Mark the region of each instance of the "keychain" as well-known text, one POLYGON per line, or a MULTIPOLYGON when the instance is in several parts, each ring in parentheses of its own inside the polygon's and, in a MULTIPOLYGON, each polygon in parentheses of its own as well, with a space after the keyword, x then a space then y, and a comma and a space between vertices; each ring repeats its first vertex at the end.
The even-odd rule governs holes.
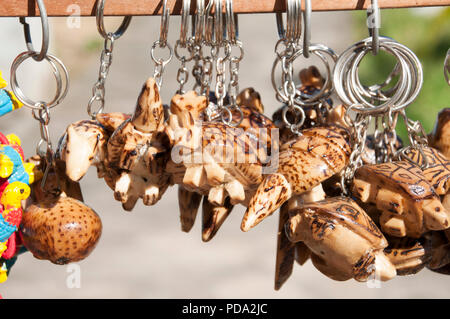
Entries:
MULTIPOLYGON (((98 216, 94 211, 77 199, 70 197, 72 195, 82 199, 78 184, 72 184, 62 181, 66 178, 64 173, 65 169, 63 161, 58 164, 63 166, 57 170, 58 161, 54 154, 49 132, 50 110, 60 104, 67 94, 69 83, 68 73, 63 63, 56 57, 47 53, 49 38, 47 15, 42 1, 38 0, 44 33, 41 53, 34 51, 28 25, 23 21, 28 50, 18 55, 11 65, 11 82, 13 91, 19 101, 32 110, 32 115, 39 123, 41 138, 36 147, 37 156, 28 160, 29 167, 37 167, 39 171, 44 172, 39 183, 32 185, 32 194, 25 206, 20 227, 20 236, 24 245, 36 258, 49 260, 54 263, 63 264, 83 259, 91 252, 97 243, 101 233, 101 222, 98 216), (41 101, 35 102, 26 97, 18 83, 16 73, 20 65, 29 58, 39 61, 46 60, 50 65, 57 83, 57 91, 53 99, 49 102, 41 101), (84 236, 83 240, 74 240, 80 233, 84 236), (95 227, 90 222, 92 217, 95 221, 95 227), (68 188, 69 184, 73 188, 68 188)), ((38 177, 40 173, 34 173, 34 178, 38 177)))

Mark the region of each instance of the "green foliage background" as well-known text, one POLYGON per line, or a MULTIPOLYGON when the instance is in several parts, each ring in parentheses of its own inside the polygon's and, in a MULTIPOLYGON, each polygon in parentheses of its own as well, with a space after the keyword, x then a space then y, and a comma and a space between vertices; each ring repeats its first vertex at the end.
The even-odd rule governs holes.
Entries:
MULTIPOLYGON (((435 14, 430 12, 430 15, 417 14, 417 11, 405 9, 382 10, 380 35, 392 38, 410 48, 418 57, 422 63, 424 71, 424 82, 422 90, 416 101, 407 108, 407 113, 409 117, 415 120, 419 119, 427 133, 432 130, 438 113, 442 108, 450 107, 450 88, 445 81, 443 73, 443 66, 446 53, 450 46, 450 8, 446 8, 435 14)), ((360 70, 360 77, 363 84, 369 84, 382 83, 395 65, 395 59, 386 53, 373 57, 369 54, 363 61, 360 70)), ((366 26, 366 12, 356 12, 354 21, 355 41, 369 36, 366 26)), ((408 141, 403 123, 399 123, 397 130, 404 142, 408 141)))

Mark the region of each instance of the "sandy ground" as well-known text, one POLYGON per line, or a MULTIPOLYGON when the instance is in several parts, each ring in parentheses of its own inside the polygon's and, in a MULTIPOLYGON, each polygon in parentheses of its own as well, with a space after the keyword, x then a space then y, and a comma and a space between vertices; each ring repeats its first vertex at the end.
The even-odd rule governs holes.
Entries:
MULTIPOLYGON (((59 266, 35 259, 28 253, 21 256, 13 270, 9 280, 0 287, 1 294, 7 298, 401 298, 450 298, 450 278, 424 270, 414 277, 399 277, 376 288, 354 281, 334 282, 317 271, 309 261, 304 267, 296 266, 291 278, 278 293, 273 290, 277 220, 273 215, 249 233, 240 232, 239 225, 244 211, 243 207, 237 207, 213 240, 207 244, 201 241, 200 219, 189 234, 181 232, 175 187, 170 189, 156 206, 148 207, 138 204, 132 213, 124 212, 118 202, 114 201, 111 190, 97 176, 93 168, 81 182, 86 202, 100 214, 103 222, 103 234, 100 242, 89 258, 79 263, 81 274, 81 288, 68 288, 66 282, 72 270, 66 266, 59 266)), ((91 88, 97 78, 99 49, 88 52, 82 49, 87 43, 95 43, 100 37, 95 30, 95 18, 81 20, 81 29, 68 29, 64 18, 52 19, 52 52, 66 62, 71 75, 71 88, 65 101, 52 112, 51 129, 54 143, 69 123, 87 117, 85 109, 91 93, 91 88)), ((142 84, 153 71, 149 50, 152 42, 158 38, 159 18, 140 17, 134 18, 127 33, 115 43, 113 63, 107 83, 107 111, 131 112, 142 84)), ((241 67, 240 80, 241 87, 252 86, 260 91, 268 114, 272 114, 279 104, 275 99, 269 76, 274 56, 273 49, 277 38, 274 15, 248 15, 240 18, 241 38, 244 42, 246 57, 241 67)), ((353 42, 349 13, 318 13, 313 15, 313 41, 324 43, 340 52, 353 42)), ((38 139, 38 126, 27 109, 23 109, 0 119, 0 130, 5 133, 16 132, 22 139, 27 155, 32 155, 38 139)), ((0 31, 2 42, 0 53, 0 68, 8 80, 10 63, 18 53, 25 49, 21 27, 16 19, 2 19, 0 31)), ((45 98, 53 93, 54 86, 46 65, 27 61, 19 73, 19 78, 27 93, 34 98, 45 98)), ((162 95, 166 102, 177 88, 175 77, 178 62, 174 59, 167 70, 162 95)), ((179 33, 179 18, 172 18, 169 40, 173 41, 179 33)), ((40 36, 38 19, 32 19, 33 35, 37 44, 40 36)))

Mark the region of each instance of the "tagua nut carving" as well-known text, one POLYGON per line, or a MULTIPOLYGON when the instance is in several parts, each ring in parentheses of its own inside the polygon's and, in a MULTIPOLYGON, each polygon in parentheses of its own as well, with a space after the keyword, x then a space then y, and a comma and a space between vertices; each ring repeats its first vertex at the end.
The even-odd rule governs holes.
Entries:
POLYGON ((301 135, 281 146, 279 156, 279 168, 277 173, 267 175, 259 186, 255 194, 251 199, 241 225, 242 231, 247 231, 259 223, 276 210, 286 201, 293 196, 305 193, 339 172, 348 164, 349 158, 351 152, 348 140, 348 134, 345 129, 335 126, 319 127, 303 130, 301 135))
POLYGON ((183 95, 177 95, 172 99, 171 108, 171 113, 166 130, 173 146, 172 151, 172 156, 166 167, 167 171, 171 176, 171 184, 181 184, 185 189, 205 195, 211 203, 217 206, 222 206, 226 198, 230 197, 232 205, 245 202, 249 192, 256 188, 258 184, 262 179, 262 168, 268 157, 270 149, 258 147, 262 145, 271 147, 270 134, 267 134, 262 144, 257 133, 241 131, 220 122, 200 122, 199 119, 202 113, 207 107, 206 98, 198 95, 194 92, 189 92, 183 95), (179 157, 174 159, 174 154, 179 157))
POLYGON ((302 241, 312 252, 312 260, 315 267, 330 278, 341 281, 353 278, 359 281, 366 281, 372 275, 376 275, 380 280, 385 281, 393 278, 397 274, 394 266, 384 254, 382 250, 388 246, 388 242, 381 232, 366 213, 352 199, 345 197, 335 197, 312 203, 306 204, 290 212, 291 217, 286 225, 286 233, 290 241, 295 242, 302 241))
POLYGON ((450 212, 442 204, 433 187, 419 167, 407 161, 396 162, 373 165, 365 165, 356 171, 352 189, 352 194, 364 203, 375 204, 378 209, 382 211, 379 222, 383 231, 392 236, 399 237, 409 237, 418 238, 424 233, 430 230, 441 230, 449 228, 450 212))
POLYGON ((449 160, 450 158, 450 108, 444 108, 439 112, 438 116, 433 132, 429 135, 429 139, 430 145, 442 152, 449 160))
MULTIPOLYGON (((235 180, 227 187, 215 185, 210 191, 189 187, 190 191, 180 184, 178 190, 178 195, 180 211, 180 218, 182 226, 182 230, 188 232, 193 225, 199 206, 201 198, 203 197, 203 202, 202 209, 203 213, 202 232, 202 240, 207 241, 211 240, 230 213, 234 205, 229 201, 228 191, 239 191, 240 186, 235 180), (224 204, 220 203, 224 200, 224 204)), ((276 128, 271 120, 266 117, 262 114, 264 108, 259 95, 253 88, 246 88, 237 97, 237 104, 242 112, 242 118, 240 113, 235 109, 231 110, 233 121, 240 124, 235 128, 227 127, 229 130, 238 129, 244 130, 240 134, 244 133, 255 141, 262 141, 261 146, 268 150, 277 147, 277 144, 272 145, 272 140, 263 135, 271 136, 271 129, 276 128)), ((174 183, 178 183, 183 179, 186 172, 186 165, 174 165, 177 163, 169 163, 168 166, 173 175, 172 179, 174 183)), ((220 132, 213 129, 209 129, 211 134, 202 137, 208 139, 215 136, 214 133, 217 133, 218 139, 210 142, 217 146, 221 146, 223 137, 220 137, 220 132)), ((207 121, 205 111, 196 113, 202 121, 207 121)), ((192 93, 184 94, 194 99, 197 95, 192 93)), ((243 204, 245 204, 249 196, 246 194, 252 192, 247 190, 243 204)), ((210 113, 211 118, 219 117, 220 114, 210 113)), ((199 150, 208 151, 209 144, 199 150)), ((210 123, 211 127, 215 125, 224 126, 216 122, 210 123)), ((198 157, 200 163, 203 159, 203 152, 198 157)), ((175 143, 175 148, 180 147, 182 144, 175 143)), ((238 174, 245 174, 245 172, 239 173, 242 168, 238 168, 238 174)), ((204 103, 204 99, 198 99, 199 103, 204 103)), ((233 157, 231 160, 223 164, 231 164, 233 157)), ((241 143, 240 146, 245 146, 245 143, 241 143)), ((240 160, 245 163, 245 158, 240 160)), ((175 132, 168 130, 171 133, 175 132)))

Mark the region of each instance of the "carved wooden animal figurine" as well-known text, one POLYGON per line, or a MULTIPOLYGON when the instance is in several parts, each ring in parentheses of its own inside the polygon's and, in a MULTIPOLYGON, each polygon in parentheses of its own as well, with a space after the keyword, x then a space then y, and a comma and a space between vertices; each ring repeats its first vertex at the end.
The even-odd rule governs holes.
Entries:
POLYGON ((251 132, 247 132, 231 127, 220 122, 203 122, 197 121, 207 106, 207 101, 205 97, 199 96, 194 92, 189 92, 183 95, 177 95, 172 99, 171 108, 172 115, 170 116, 166 130, 173 146, 171 159, 167 165, 166 169, 171 175, 171 183, 182 185, 184 189, 193 192, 197 192, 208 197, 209 202, 217 206, 223 206, 226 198, 230 197, 230 204, 245 203, 248 199, 248 194, 254 191, 262 178, 263 165, 269 158, 270 150, 261 146, 271 145, 269 133, 262 142, 259 137, 251 132))
POLYGON ((142 197, 144 205, 153 205, 159 200, 169 185, 169 176, 163 171, 169 155, 169 142, 164 133, 164 111, 158 88, 154 79, 150 77, 144 85, 138 100, 133 116, 121 124, 109 138, 107 146, 107 168, 120 172, 120 176, 115 182, 114 197, 123 204, 124 210, 131 210, 135 205, 138 199, 142 197))
POLYGON ((384 252, 387 257, 395 267, 399 276, 416 274, 424 268, 430 260, 431 257, 426 245, 425 240, 405 237, 401 238, 389 237, 388 239, 389 243, 388 247, 384 249, 384 252))
POLYGON ((430 242, 429 247, 430 260, 428 264, 427 263, 427 268, 433 271, 441 273, 450 274, 450 231, 448 228, 447 230, 435 232, 431 232, 427 234, 427 238, 430 242))
POLYGON ((437 194, 419 167, 406 161, 395 162, 373 165, 364 165, 356 171, 351 193, 364 203, 374 203, 378 209, 382 211, 380 218, 380 224, 383 232, 396 237, 408 237, 418 238, 428 230, 441 230, 449 228, 450 212, 444 208, 437 194))
POLYGON ((321 184, 306 193, 292 197, 288 202, 286 202, 281 206, 279 216, 279 222, 277 238, 276 271, 275 269, 275 290, 279 290, 283 284, 287 281, 293 271, 294 261, 297 261, 298 264, 302 265, 310 258, 311 252, 309 248, 302 242, 295 243, 290 241, 286 235, 285 226, 289 218, 289 212, 299 208, 306 204, 324 200, 326 195, 323 190, 321 184))
POLYGON ((332 279, 341 281, 353 278, 359 281, 366 281, 376 270, 378 278, 383 281, 391 279, 396 275, 395 267, 383 253, 383 249, 388 246, 388 242, 378 228, 364 211, 352 199, 345 197, 336 197, 304 205, 291 211, 291 216, 286 226, 286 232, 289 239, 293 242, 303 241, 312 252, 311 258, 315 267, 324 274, 332 279))
POLYGON ((446 108, 441 110, 438 116, 433 132, 429 136, 429 142, 431 146, 437 149, 445 155, 450 160, 450 108, 446 108))
MULTIPOLYGON (((435 149, 430 147, 424 147, 423 150, 425 156, 428 162, 428 167, 423 170, 423 174, 433 187, 438 195, 443 195, 447 194, 450 189, 450 160, 445 157, 442 153, 435 149)), ((421 154, 418 150, 412 149, 407 155, 407 156, 417 163, 422 164, 424 161, 421 154)))
MULTIPOLYGON (((259 129, 267 129, 267 134, 271 134, 270 130, 276 128, 271 120, 266 117, 262 114, 264 110, 259 93, 250 87, 242 91, 237 97, 237 104, 241 109, 243 117, 237 128, 242 129, 258 138, 261 138, 259 129)), ((207 197, 204 197, 202 208, 202 240, 207 241, 211 240, 230 213, 233 207, 227 196, 224 205, 218 205, 209 202, 207 197)), ((180 212, 180 218, 182 226, 182 230, 187 232, 192 228, 202 196, 200 194, 186 190, 182 185, 179 184, 178 193, 180 212)), ((241 119, 241 115, 237 110, 232 109, 233 122, 238 123, 241 119)), ((268 141, 267 149, 271 149, 271 143, 268 141)), ((205 115, 200 117, 205 120, 205 115)))
POLYGON ((107 154, 107 142, 114 130, 123 122, 131 116, 121 113, 101 113, 97 115, 97 121, 91 120, 83 120, 70 124, 67 128, 65 133, 59 141, 58 150, 58 155, 62 160, 66 162, 66 173, 69 178, 74 181, 79 181, 87 172, 88 168, 92 165, 97 166, 98 177, 104 177, 107 172, 105 165, 107 154))
POLYGON ((319 127, 303 130, 302 135, 284 144, 280 148, 278 173, 266 175, 263 181, 259 186, 255 194, 251 199, 241 225, 242 231, 247 231, 256 225, 280 207, 286 201, 294 195, 300 195, 310 190, 342 170, 348 163, 351 151, 346 130, 339 127, 319 127))

